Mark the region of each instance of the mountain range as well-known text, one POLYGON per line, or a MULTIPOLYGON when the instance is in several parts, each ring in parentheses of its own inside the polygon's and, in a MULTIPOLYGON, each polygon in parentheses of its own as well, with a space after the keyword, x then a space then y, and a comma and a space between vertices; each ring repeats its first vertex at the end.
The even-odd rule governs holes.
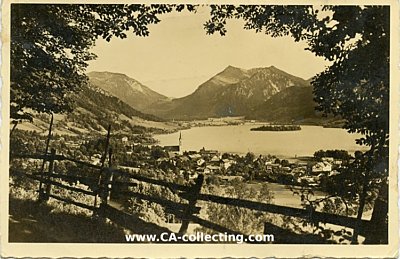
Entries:
MULTIPOLYGON (((158 93, 124 74, 107 72, 88 72, 89 84, 85 86, 73 97, 76 107, 73 112, 64 114, 57 114, 55 119, 56 123, 55 134, 84 134, 94 132, 105 134, 108 125, 112 125, 113 132, 142 134, 143 133, 166 133, 179 130, 183 125, 172 120, 191 120, 224 117, 243 116, 249 119, 281 123, 295 123, 321 125, 332 127, 341 127, 345 121, 332 117, 324 118, 315 111, 315 103, 313 99, 313 89, 309 81, 289 74, 275 67, 245 69, 229 66, 202 84, 191 94, 182 98, 172 99, 158 93)), ((21 124, 18 128, 46 133, 48 126, 48 117, 41 114, 36 114, 34 122, 21 124)))
POLYGON ((229 66, 202 84, 191 94, 181 98, 171 99, 154 91, 135 80, 123 74, 104 72, 92 72, 88 74, 91 85, 100 88, 117 97, 134 108, 144 113, 151 114, 164 119, 186 120, 205 119, 212 117, 243 116, 253 119, 284 122, 318 120, 322 117, 314 111, 315 103, 313 99, 312 87, 309 81, 289 74, 273 66, 261 68, 245 69, 229 66))

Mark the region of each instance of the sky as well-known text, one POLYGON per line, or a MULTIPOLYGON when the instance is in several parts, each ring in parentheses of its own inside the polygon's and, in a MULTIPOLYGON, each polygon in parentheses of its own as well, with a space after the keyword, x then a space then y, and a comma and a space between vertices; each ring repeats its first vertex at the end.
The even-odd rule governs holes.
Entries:
POLYGON ((226 27, 228 31, 227 36, 220 36, 219 34, 207 35, 202 24, 209 19, 208 9, 202 8, 196 14, 185 12, 160 15, 161 23, 149 26, 150 36, 146 37, 138 37, 128 32, 128 37, 124 39, 112 38, 110 42, 100 39, 96 41, 96 46, 91 50, 97 55, 97 59, 89 62, 88 72, 93 71, 105 71, 122 73, 137 80, 153 90, 169 97, 177 98, 185 96, 191 93, 201 84, 220 72, 229 65, 246 69, 258 67, 268 67, 272 65, 293 75, 308 79, 322 71, 329 63, 305 50, 306 44, 301 42, 296 42, 290 37, 273 38, 265 34, 243 29, 243 22, 238 20, 229 21, 226 27))

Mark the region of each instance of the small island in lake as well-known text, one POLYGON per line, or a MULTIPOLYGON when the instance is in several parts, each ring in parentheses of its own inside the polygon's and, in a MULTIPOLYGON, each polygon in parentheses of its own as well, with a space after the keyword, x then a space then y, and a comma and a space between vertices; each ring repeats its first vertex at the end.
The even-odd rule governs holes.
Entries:
POLYGON ((296 131, 301 130, 301 127, 298 125, 265 125, 260 127, 254 128, 249 129, 252 131, 296 131))

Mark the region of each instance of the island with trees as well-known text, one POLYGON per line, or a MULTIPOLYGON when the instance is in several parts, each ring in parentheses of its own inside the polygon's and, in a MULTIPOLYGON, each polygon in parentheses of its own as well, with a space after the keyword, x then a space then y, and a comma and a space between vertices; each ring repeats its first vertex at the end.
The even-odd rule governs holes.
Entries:
POLYGON ((264 125, 256 128, 252 128, 249 130, 254 131, 296 131, 301 130, 301 127, 298 125, 264 125))

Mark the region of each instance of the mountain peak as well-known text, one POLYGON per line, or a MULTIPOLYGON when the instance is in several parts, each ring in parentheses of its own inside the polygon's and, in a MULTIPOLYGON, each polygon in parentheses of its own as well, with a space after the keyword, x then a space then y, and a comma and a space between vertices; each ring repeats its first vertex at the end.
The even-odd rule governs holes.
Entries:
MULTIPOLYGON (((278 106, 285 106, 285 102, 288 98, 296 101, 296 96, 291 94, 293 91, 287 90, 293 87, 300 88, 307 85, 306 81, 289 74, 273 66, 248 69, 244 69, 236 67, 230 65, 220 72, 202 84, 191 94, 182 98, 174 99, 167 103, 162 103, 152 110, 152 113, 160 117, 180 119, 202 119, 211 117, 230 116, 241 116, 249 114, 253 112, 253 108, 257 108, 277 94, 281 93, 282 98, 276 98, 279 102, 278 106)), ((301 89, 297 92, 304 92, 310 89, 301 89)), ((303 107, 303 104, 297 106, 303 107)), ((310 103, 313 104, 311 99, 310 103)))
POLYGON ((244 78, 249 76, 248 71, 245 69, 240 68, 229 65, 223 71, 216 75, 220 77, 233 78, 239 78, 240 80, 244 78))
POLYGON ((223 70, 237 69, 241 69, 239 68, 235 67, 231 65, 229 65, 223 70))
POLYGON ((135 109, 142 111, 145 108, 149 106, 158 101, 167 99, 168 98, 154 91, 142 84, 138 81, 126 75, 126 74, 110 72, 107 71, 99 72, 94 71, 87 74, 92 85, 104 90, 120 99, 135 109))
POLYGON ((242 72, 247 72, 247 70, 241 68, 235 67, 231 65, 227 66, 222 72, 240 72, 244 73, 242 72))
POLYGON ((288 74, 288 73, 272 65, 267 68, 272 71, 279 72, 283 73, 288 74))

